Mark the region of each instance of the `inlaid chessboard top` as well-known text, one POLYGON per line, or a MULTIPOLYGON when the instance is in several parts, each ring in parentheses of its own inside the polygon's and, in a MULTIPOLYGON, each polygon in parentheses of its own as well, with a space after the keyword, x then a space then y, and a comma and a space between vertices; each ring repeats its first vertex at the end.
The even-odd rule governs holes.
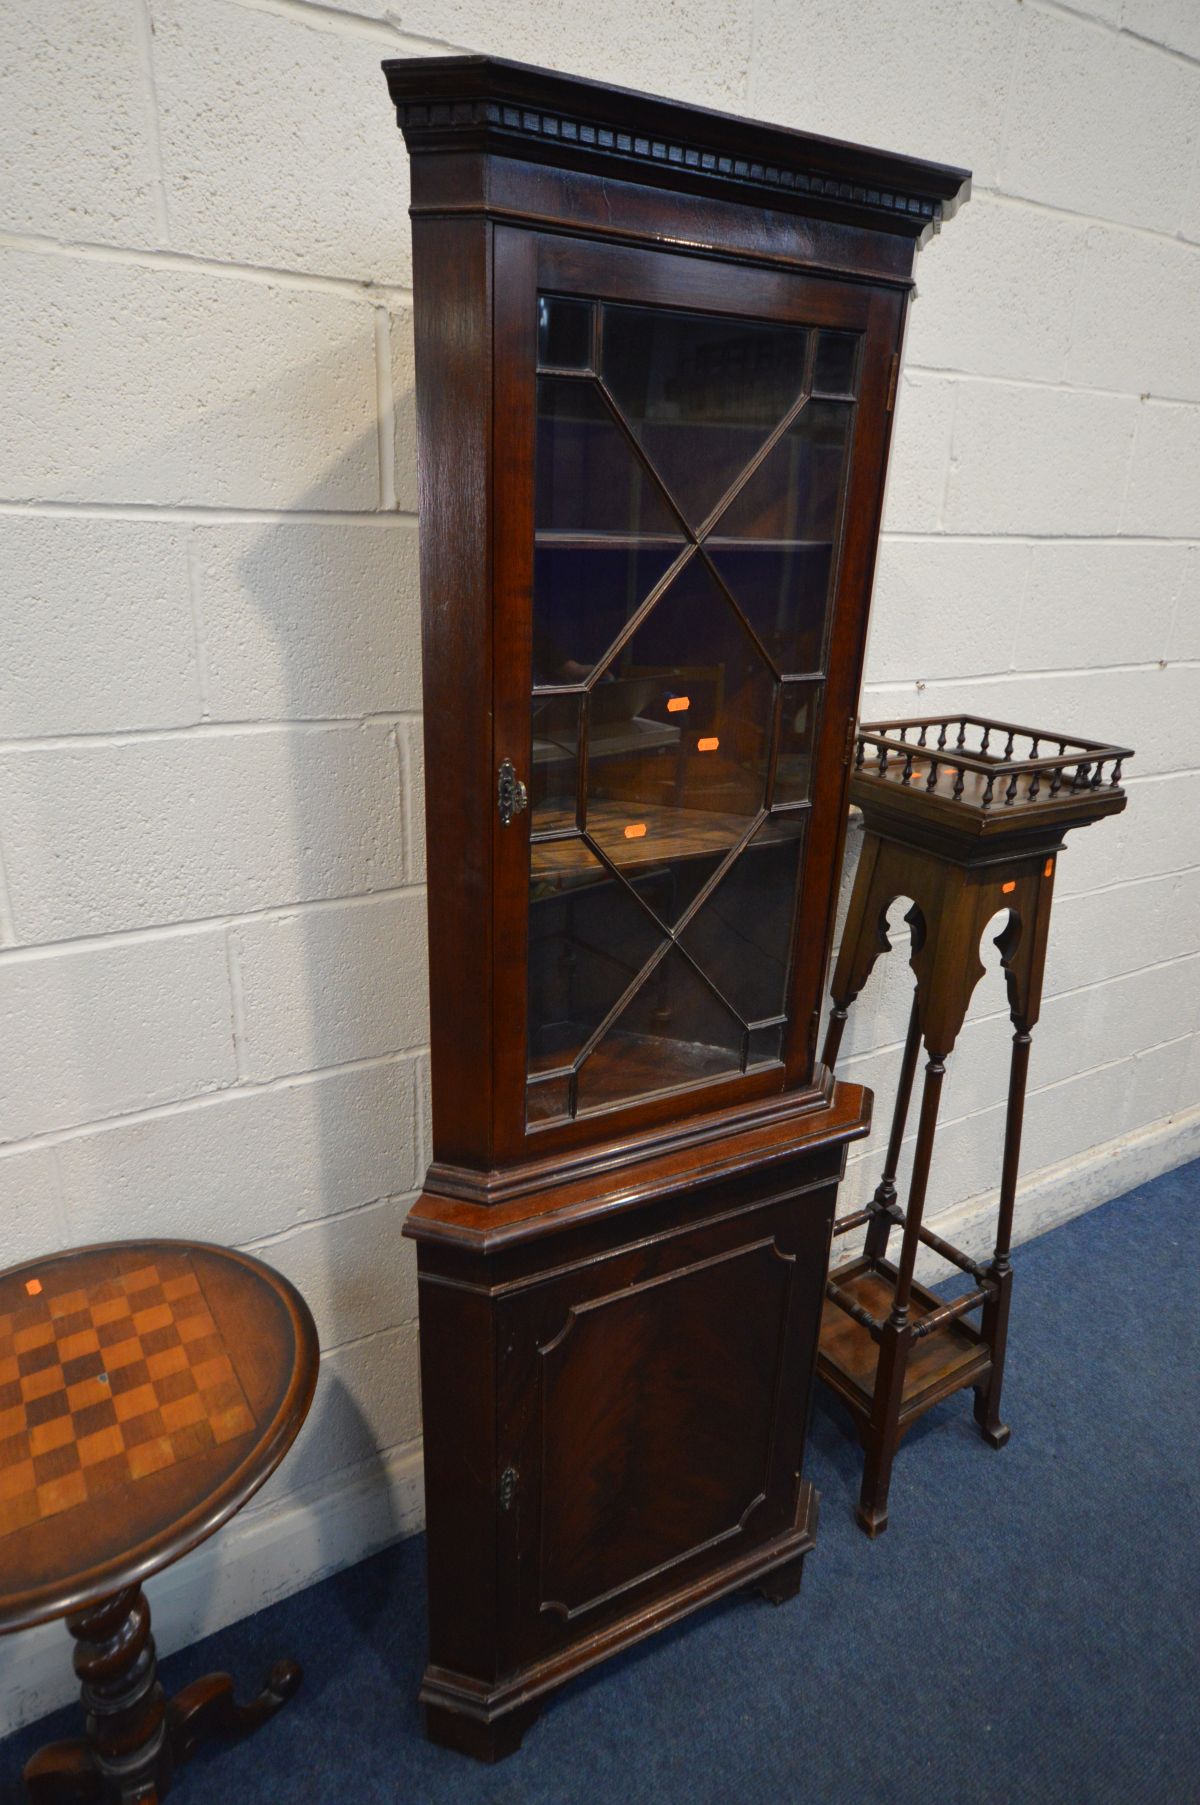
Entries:
POLYGON ((999 833, 1058 820, 1064 826, 1120 811, 1126 800, 1121 781, 1124 762, 1135 756, 1130 748, 969 714, 957 714, 867 723, 857 729, 851 784, 851 800, 866 808, 896 808, 937 818, 943 826, 973 833, 999 833))
POLYGON ((284 1280, 256 1261, 215 1248, 163 1242, 119 1244, 59 1255, 0 1274, 0 1629, 70 1609, 165 1564, 214 1528, 264 1480, 300 1428, 316 1378, 316 1336, 305 1304, 284 1280))

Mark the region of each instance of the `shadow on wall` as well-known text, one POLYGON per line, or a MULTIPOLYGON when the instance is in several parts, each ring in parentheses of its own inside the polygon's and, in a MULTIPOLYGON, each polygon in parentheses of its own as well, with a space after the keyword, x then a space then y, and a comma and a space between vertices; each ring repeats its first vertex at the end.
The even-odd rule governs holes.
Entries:
MULTIPOLYGON (((175 530, 186 541, 209 662, 211 731, 139 735, 57 758, 58 778, 31 770, 22 809, 25 879, 41 896, 55 895, 59 937, 240 917, 226 933, 238 1062, 213 1063, 187 1090, 156 1088, 152 1056, 138 1101, 114 1103, 78 998, 75 1068, 97 1118, 210 1093, 211 1099, 74 1141, 63 1183, 81 1202, 71 1233, 192 1235, 257 1248, 300 1286, 316 1316, 325 1357, 314 1409, 297 1447, 252 1509, 301 1489, 315 1495, 335 1472, 388 1500, 370 1539, 377 1546, 401 1530, 415 1503, 383 1458, 419 1437, 414 1259, 399 1231, 428 1158, 420 1051, 427 1037, 423 895, 418 745, 420 696, 415 523, 399 515, 337 519, 378 463, 378 431, 373 422, 288 507, 300 520, 215 519, 175 530), (78 823, 105 821, 102 856, 72 855, 78 823), (345 900, 344 904, 287 912, 291 903, 345 900)), ((319 359, 273 382, 269 405, 282 460, 297 422, 345 418, 347 407, 329 392, 343 374, 336 359, 319 359)), ((130 503, 174 504, 172 472, 187 466, 186 435, 177 434, 103 474, 102 491, 130 503)), ((265 441, 252 419, 262 400, 251 393, 205 427, 209 442, 265 441)), ((130 983, 161 981, 131 962, 130 983)), ((147 999, 148 1032, 159 1009, 147 999)), ((325 1533, 314 1502, 314 1535, 325 1533)))

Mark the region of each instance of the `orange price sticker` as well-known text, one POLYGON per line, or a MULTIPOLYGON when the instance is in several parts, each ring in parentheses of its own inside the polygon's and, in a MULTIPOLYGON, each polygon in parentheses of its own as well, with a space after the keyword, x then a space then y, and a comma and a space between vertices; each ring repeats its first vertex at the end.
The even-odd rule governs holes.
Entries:
POLYGON ((688 711, 690 704, 690 697, 686 696, 675 696, 668 699, 667 704, 667 710, 672 713, 688 711))
POLYGON ((647 830, 646 823, 628 824, 624 829, 624 837, 628 840, 636 840, 645 837, 647 830))
POLYGON ((1001 886, 1002 894, 1009 894, 1016 890, 1016 880, 1010 880, 1001 886))
POLYGON ((1046 879, 1052 875, 1055 861, 1051 858, 1046 861, 1043 874, 1046 879))
POLYGON ((40 1295, 43 1289, 42 1282, 36 1278, 27 1281, 25 1287, 28 1295, 33 1296, 40 1295))
POLYGON ((720 742, 718 737, 713 736, 709 737, 700 738, 697 743, 697 750, 701 752, 717 751, 720 742))

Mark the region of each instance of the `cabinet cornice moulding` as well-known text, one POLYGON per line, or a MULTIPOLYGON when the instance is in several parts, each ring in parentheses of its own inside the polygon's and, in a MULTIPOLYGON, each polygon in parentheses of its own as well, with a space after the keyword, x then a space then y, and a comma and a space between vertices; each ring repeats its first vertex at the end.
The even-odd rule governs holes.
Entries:
POLYGON ((768 193, 774 206, 902 234, 921 243, 969 197, 971 176, 967 170, 873 149, 554 72, 480 55, 383 62, 399 124, 410 152, 483 151, 707 195, 760 201, 768 193))

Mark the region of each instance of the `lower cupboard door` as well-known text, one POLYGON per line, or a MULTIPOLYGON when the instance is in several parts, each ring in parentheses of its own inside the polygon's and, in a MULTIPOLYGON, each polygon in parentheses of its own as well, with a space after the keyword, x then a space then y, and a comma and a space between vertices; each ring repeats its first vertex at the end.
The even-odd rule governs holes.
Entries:
POLYGON ((784 1535, 794 1524, 834 1198, 830 1189, 770 1201, 761 1210, 690 1232, 665 1266, 661 1244, 625 1250, 525 1292, 501 1325, 502 1447, 512 1450, 502 1491, 501 1564, 513 1586, 511 1663, 521 1665, 597 1633, 668 1595, 694 1587, 698 1597, 756 1547, 784 1535))

